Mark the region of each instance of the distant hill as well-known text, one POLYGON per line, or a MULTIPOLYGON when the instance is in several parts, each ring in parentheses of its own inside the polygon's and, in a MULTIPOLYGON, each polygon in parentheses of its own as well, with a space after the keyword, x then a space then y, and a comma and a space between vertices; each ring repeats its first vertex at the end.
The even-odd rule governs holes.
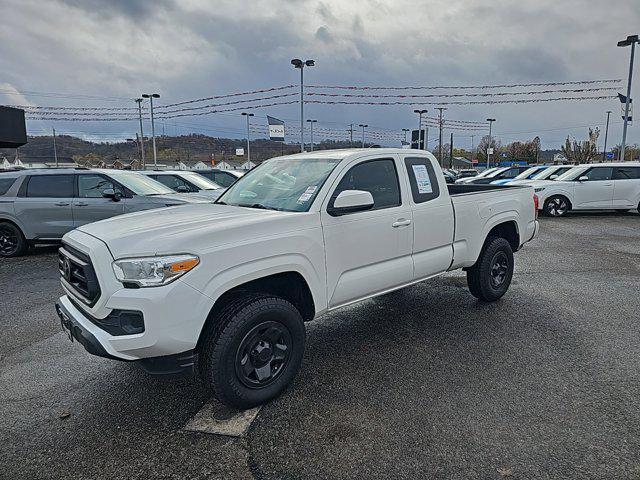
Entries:
MULTIPOLYGON (((246 140, 222 138, 196 134, 181 136, 156 136, 158 163, 169 165, 180 162, 191 164, 199 161, 210 162, 212 154, 216 161, 225 160, 243 160, 247 157, 235 157, 236 148, 246 148, 246 140)), ((100 159, 110 164, 118 159, 125 160, 138 159, 140 155, 136 141, 114 142, 92 142, 68 135, 60 135, 55 137, 58 158, 81 160, 85 158, 100 159)), ((27 144, 18 150, 20 159, 24 162, 52 162, 54 157, 53 150, 53 138, 49 136, 29 136, 27 144)), ((285 144, 264 139, 251 140, 251 160, 258 163, 270 157, 299 152, 299 144, 285 144)), ((313 147, 319 150, 326 149, 349 148, 349 142, 323 141, 313 147)), ((145 140, 145 152, 147 164, 152 160, 151 138, 145 140)), ((13 160, 16 151, 12 149, 0 149, 0 162, 3 156, 13 160)))

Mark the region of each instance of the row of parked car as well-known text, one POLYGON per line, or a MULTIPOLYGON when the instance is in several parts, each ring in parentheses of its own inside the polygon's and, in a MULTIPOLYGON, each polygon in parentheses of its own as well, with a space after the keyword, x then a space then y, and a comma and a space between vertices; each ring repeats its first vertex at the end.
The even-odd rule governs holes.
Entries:
POLYGON ((29 169, 0 172, 0 258, 23 255, 31 244, 57 242, 69 231, 82 225, 121 214, 187 203, 206 203, 216 200, 227 187, 237 180, 244 172, 214 169, 197 171, 135 171, 104 169, 29 169))
POLYGON ((621 212, 637 209, 640 213, 640 162, 623 162, 619 163, 585 164, 581 165, 545 165, 496 167, 487 169, 474 176, 454 179, 455 184, 516 185, 532 185, 539 199, 539 209, 549 216, 560 217, 572 210, 616 210, 621 212))

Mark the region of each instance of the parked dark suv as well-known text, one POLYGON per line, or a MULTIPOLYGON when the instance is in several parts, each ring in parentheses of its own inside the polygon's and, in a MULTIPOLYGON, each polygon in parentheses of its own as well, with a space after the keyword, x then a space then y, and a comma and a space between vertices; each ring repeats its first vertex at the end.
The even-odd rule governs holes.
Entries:
POLYGON ((61 169, 28 169, 0 174, 0 256, 9 257, 24 254, 30 244, 55 242, 60 240, 65 233, 81 225, 125 213, 188 203, 204 203, 212 201, 205 197, 178 194, 161 184, 139 173, 117 170, 61 169))

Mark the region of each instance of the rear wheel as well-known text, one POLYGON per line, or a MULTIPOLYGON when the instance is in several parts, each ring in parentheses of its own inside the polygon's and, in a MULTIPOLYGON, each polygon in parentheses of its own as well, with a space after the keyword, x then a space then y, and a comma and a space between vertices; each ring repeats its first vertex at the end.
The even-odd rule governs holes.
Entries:
POLYGON ((0 257, 14 257, 23 255, 28 250, 28 244, 21 231, 16 225, 8 222, 0 222, 0 257))
POLYGON ((507 291, 511 282, 514 267, 513 254, 510 243, 506 239, 499 237, 488 239, 479 258, 475 264, 467 270, 467 281, 470 292, 477 298, 483 301, 490 302, 495 301, 502 297, 507 291))
POLYGON ((212 388, 217 398, 228 406, 241 409, 251 408, 266 402, 278 396, 294 378, 301 365, 305 343, 305 326, 299 311, 289 302, 279 297, 268 295, 248 294, 224 307, 217 317, 214 324, 205 335, 199 353, 199 372, 206 385, 212 388))
POLYGON ((556 195, 551 197, 545 201, 544 207, 544 211, 546 215, 554 217, 559 217, 563 216, 570 210, 570 206, 569 202, 566 197, 560 195, 556 195))

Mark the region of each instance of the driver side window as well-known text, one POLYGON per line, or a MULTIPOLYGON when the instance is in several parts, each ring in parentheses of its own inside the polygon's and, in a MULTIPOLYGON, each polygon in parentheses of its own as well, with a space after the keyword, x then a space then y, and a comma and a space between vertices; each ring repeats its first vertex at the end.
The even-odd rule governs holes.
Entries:
POLYGON ((77 176, 78 180, 78 198, 102 198, 104 189, 113 189, 121 194, 123 193, 121 188, 108 179, 100 175, 82 174, 77 176))
POLYGON ((394 160, 390 159, 378 159, 363 162, 353 167, 345 174, 334 192, 329 206, 332 207, 336 197, 343 191, 348 190, 359 190, 371 192, 374 202, 372 210, 394 207, 401 205, 399 182, 394 160))
POLYGON ((613 168, 611 167, 595 167, 597 168, 592 168, 585 173, 581 174, 579 178, 586 176, 589 179, 586 181, 602 181, 611 180, 612 176, 613 168))

